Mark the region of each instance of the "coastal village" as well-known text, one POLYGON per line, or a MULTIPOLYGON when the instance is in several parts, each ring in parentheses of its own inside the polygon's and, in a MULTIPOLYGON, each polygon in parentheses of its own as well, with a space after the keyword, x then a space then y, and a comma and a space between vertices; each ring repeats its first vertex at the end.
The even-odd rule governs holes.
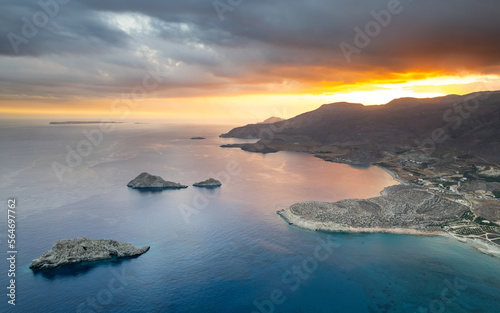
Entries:
POLYGON ((499 208, 500 204, 500 191, 496 189, 500 183, 500 168, 495 164, 469 156, 454 157, 452 161, 448 160, 445 164, 431 167, 423 161, 403 158, 396 162, 378 164, 382 167, 386 167, 396 175, 400 182, 420 186, 443 197, 469 207, 468 211, 464 212, 459 219, 449 221, 440 225, 444 231, 460 241, 464 241, 468 238, 482 240, 500 247, 500 225, 482 216, 484 206, 499 208), (399 166, 392 165, 397 163, 399 166))

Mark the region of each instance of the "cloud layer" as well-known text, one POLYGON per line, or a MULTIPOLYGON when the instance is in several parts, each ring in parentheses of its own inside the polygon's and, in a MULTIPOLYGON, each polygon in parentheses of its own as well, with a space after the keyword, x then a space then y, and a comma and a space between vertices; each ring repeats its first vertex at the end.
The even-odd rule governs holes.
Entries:
POLYGON ((500 74, 500 42, 498 36, 500 29, 500 2, 493 0, 440 0, 362 0, 358 1, 338 0, 209 1, 192 0, 147 1, 115 0, 30 0, 24 1, 4 0, 0 14, 0 99, 60 99, 113 97, 128 92, 143 81, 148 72, 162 73, 161 84, 149 92, 151 97, 184 97, 266 93, 321 92, 323 87, 357 83, 368 80, 405 80, 394 73, 500 74), (341 48, 342 42, 356 49, 347 59, 341 48))

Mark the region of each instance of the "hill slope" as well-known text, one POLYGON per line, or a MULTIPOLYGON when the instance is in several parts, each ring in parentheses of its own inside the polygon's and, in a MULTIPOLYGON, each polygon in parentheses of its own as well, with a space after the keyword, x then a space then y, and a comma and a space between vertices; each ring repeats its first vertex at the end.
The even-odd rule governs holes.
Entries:
POLYGON ((363 106, 362 104, 340 103, 325 104, 318 109, 271 125, 253 124, 233 129, 221 137, 250 138, 260 138, 263 144, 282 150, 279 146, 286 142, 295 142, 310 148, 318 147, 328 150, 328 146, 351 149, 364 149, 372 152, 376 156, 371 161, 375 161, 382 151, 396 152, 413 148, 431 148, 434 156, 441 157, 451 152, 458 154, 473 154, 494 162, 500 163, 500 91, 494 92, 483 92, 462 96, 452 95, 443 97, 426 99, 402 98, 380 106, 363 106))
POLYGON ((482 92, 461 96, 453 95, 428 99, 402 98, 380 106, 365 106, 361 104, 345 103, 326 104, 313 111, 305 113, 290 119, 271 124, 253 124, 236 128, 220 137, 253 138, 261 139, 256 143, 227 145, 223 147, 238 147, 251 152, 271 153, 283 150, 309 152, 327 161, 350 164, 367 164, 380 166, 390 171, 403 183, 425 188, 431 192, 456 199, 457 203, 468 205, 477 218, 481 217, 500 222, 500 146, 500 91, 482 92))

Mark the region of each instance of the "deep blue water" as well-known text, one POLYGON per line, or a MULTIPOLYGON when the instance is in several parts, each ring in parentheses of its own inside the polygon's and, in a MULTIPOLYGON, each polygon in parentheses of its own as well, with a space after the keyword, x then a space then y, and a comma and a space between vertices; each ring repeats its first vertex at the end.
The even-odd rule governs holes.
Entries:
MULTIPOLYGON (((118 125, 115 131, 104 135, 103 142, 59 181, 51 166, 54 161, 65 165, 66 146, 74 148, 84 139, 82 129, 93 130, 96 126, 76 126, 22 125, 4 122, 0 127, 0 196, 6 213, 9 197, 17 198, 17 236, 16 307, 8 306, 6 294, 1 298, 0 311, 11 312, 351 312, 419 312, 419 308, 434 312, 500 312, 500 260, 480 253, 468 246, 446 237, 425 237, 379 234, 331 234, 310 232, 290 227, 278 217, 276 210, 300 201, 313 200, 334 201, 346 198, 365 198, 375 196, 386 186, 396 183, 389 175, 377 168, 363 168, 325 162, 309 155, 283 152, 269 155, 252 154, 236 149, 221 149, 218 145, 236 141, 216 137, 232 127, 131 124, 118 125), (65 268, 36 275, 27 267, 58 239, 78 236, 121 240, 138 246, 151 245, 151 250, 138 258, 65 268), (220 190, 205 191, 193 187, 183 190, 156 192, 141 192, 127 188, 126 184, 143 170, 188 185, 216 175, 225 183, 220 190), (194 136, 206 136, 207 140, 200 141, 190 140, 194 136)), ((2 249, 6 252, 7 227, 6 214, 1 213, 0 224, 2 249)), ((6 258, 1 258, 0 285, 6 290, 8 283, 6 258)))

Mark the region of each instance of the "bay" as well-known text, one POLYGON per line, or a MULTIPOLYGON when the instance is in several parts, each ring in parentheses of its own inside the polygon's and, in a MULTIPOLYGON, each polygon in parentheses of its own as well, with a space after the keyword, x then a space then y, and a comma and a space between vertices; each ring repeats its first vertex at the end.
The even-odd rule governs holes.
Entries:
MULTIPOLYGON (((81 142, 88 139, 81 131, 93 132, 97 125, 51 125, 27 123, 14 125, 5 123, 0 126, 0 194, 5 207, 8 199, 14 197, 18 200, 17 217, 18 252, 16 279, 17 291, 16 309, 20 312, 393 312, 418 312, 421 308, 433 312, 498 312, 500 301, 500 261, 447 237, 426 237, 380 234, 329 234, 305 231, 289 226, 276 214, 277 210, 301 201, 335 201, 348 198, 367 198, 377 196, 383 188, 398 183, 382 170, 374 167, 363 168, 325 162, 310 155, 298 153, 254 154, 235 149, 223 149, 219 145, 241 141, 218 138, 232 126, 156 124, 118 124, 114 131, 103 134, 102 142, 59 179, 53 167, 54 162, 67 166, 68 147, 76 150, 81 142), (57 240, 79 236, 121 240, 138 246, 151 245, 151 250, 138 258, 65 268, 40 274, 34 273, 27 267, 57 240), (188 185, 212 177, 221 179, 224 183, 221 189, 209 190, 194 188, 156 192, 142 192, 125 187, 128 182, 143 171, 188 185), (195 136, 204 136, 207 140, 190 140, 195 136)), ((6 213, 0 218, 2 237, 7 238, 6 213)), ((4 258, 0 270, 7 286, 7 264, 4 258)), ((0 310, 10 309, 5 295, 0 310)))

